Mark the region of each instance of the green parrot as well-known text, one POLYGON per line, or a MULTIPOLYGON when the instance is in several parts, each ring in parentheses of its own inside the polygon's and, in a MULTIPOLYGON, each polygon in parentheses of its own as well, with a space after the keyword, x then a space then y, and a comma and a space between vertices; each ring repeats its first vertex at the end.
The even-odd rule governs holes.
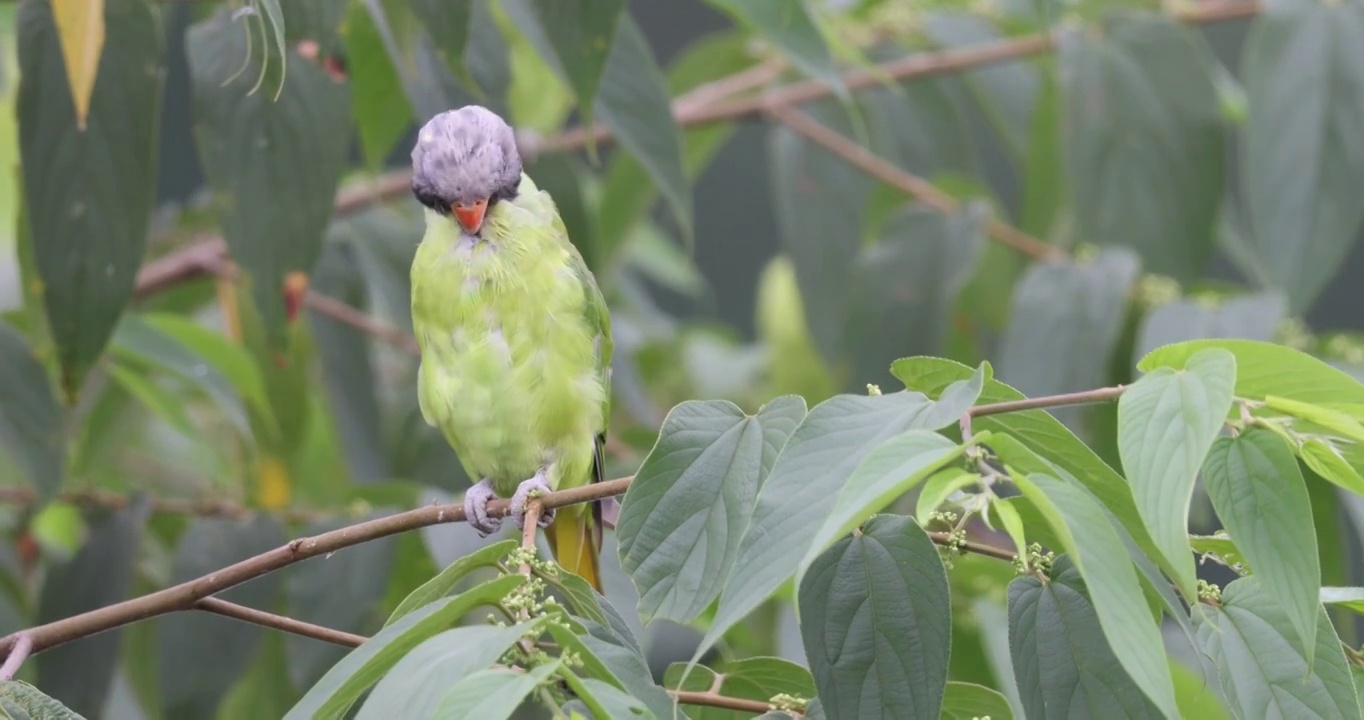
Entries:
MULTIPOLYGON (((503 520, 488 516, 486 507, 492 496, 511 498, 510 515, 521 528, 531 495, 603 481, 603 448, 609 412, 613 344, 608 310, 596 281, 568 236, 553 199, 524 174, 513 131, 498 115, 481 106, 469 105, 433 116, 421 129, 412 152, 412 192, 425 209, 425 231, 411 267, 411 316, 421 356, 418 378, 418 401, 425 421, 442 431, 471 478, 479 479, 464 495, 467 521, 485 537, 498 529, 503 520)), ((540 519, 558 563, 601 589, 598 561, 603 524, 599 502, 547 511, 540 519)))

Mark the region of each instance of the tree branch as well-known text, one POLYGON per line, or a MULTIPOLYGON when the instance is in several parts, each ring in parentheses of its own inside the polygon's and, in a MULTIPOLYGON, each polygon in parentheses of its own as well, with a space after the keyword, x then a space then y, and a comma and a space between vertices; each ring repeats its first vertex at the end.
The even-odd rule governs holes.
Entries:
POLYGON ((769 712, 772 708, 767 702, 725 696, 712 692, 669 690, 669 694, 673 696, 679 703, 691 705, 706 706, 761 714, 769 712))
POLYGON ((369 639, 363 636, 342 631, 259 610, 212 597, 199 599, 194 605, 194 609, 265 627, 279 630, 293 634, 347 647, 357 647, 369 639))

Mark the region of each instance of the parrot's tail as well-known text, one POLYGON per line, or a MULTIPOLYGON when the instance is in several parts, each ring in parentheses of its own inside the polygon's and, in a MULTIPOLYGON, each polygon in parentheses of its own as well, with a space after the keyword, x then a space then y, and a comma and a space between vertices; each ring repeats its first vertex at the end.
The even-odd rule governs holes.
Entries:
MULTIPOLYGON (((556 511, 556 517, 546 533, 552 553, 562 567, 586 579, 598 593, 604 593, 600 575, 599 559, 604 525, 601 501, 593 501, 587 504, 572 505, 560 508, 556 511)), ((595 451, 591 482, 602 482, 605 478, 605 434, 601 433, 595 440, 595 451)))
POLYGON ((563 568, 584 578, 599 592, 604 592, 600 577, 599 554, 600 542, 595 538, 601 534, 592 527, 594 518, 589 516, 589 508, 582 505, 559 507, 554 521, 547 530, 546 536, 555 559, 563 568))

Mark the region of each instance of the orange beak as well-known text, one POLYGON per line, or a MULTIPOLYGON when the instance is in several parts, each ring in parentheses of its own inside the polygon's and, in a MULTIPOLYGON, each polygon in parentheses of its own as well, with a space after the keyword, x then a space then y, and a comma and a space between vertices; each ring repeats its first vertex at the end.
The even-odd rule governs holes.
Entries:
POLYGON ((460 224, 469 235, 478 233, 483 222, 487 206, 487 200, 479 200, 470 205, 459 203, 455 204, 452 208, 460 224))

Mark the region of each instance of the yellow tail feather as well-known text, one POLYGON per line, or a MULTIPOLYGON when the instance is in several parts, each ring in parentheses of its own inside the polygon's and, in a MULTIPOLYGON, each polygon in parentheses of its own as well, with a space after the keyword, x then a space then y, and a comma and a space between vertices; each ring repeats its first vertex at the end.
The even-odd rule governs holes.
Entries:
POLYGON ((599 558, 601 539, 599 520, 589 508, 582 505, 559 507, 554 521, 547 530, 546 536, 555 559, 563 568, 584 578, 600 593, 604 592, 601 584, 599 558))

